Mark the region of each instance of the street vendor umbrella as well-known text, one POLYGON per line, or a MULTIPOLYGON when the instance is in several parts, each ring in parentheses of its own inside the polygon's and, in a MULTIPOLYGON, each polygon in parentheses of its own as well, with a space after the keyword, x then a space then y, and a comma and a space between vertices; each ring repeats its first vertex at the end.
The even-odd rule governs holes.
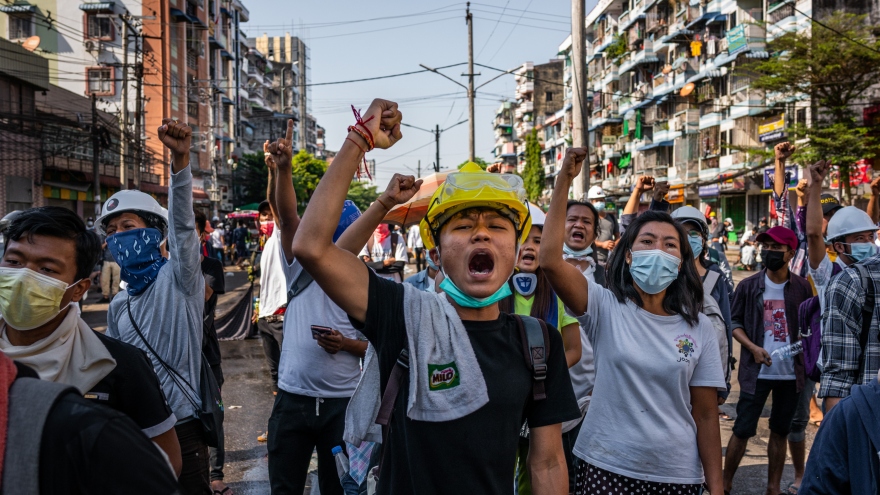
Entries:
POLYGON ((430 175, 424 178, 421 187, 414 197, 407 202, 396 206, 389 211, 383 220, 384 223, 400 225, 405 228, 420 222, 427 212, 430 200, 435 191, 442 185, 446 178, 447 173, 443 172, 439 172, 430 175))

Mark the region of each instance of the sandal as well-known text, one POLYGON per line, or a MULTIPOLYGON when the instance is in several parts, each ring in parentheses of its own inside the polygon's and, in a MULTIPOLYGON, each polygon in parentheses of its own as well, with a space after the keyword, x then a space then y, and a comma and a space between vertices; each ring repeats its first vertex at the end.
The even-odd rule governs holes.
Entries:
POLYGON ((799 490, 799 486, 796 486, 793 482, 788 485, 788 486, 785 493, 784 491, 781 495, 797 495, 799 490))
MULTIPOLYGON (((228 486, 222 490, 213 490, 213 495, 222 495, 228 493, 226 492, 231 492, 231 490, 228 486)), ((232 495, 231 493, 229 494, 232 495)))

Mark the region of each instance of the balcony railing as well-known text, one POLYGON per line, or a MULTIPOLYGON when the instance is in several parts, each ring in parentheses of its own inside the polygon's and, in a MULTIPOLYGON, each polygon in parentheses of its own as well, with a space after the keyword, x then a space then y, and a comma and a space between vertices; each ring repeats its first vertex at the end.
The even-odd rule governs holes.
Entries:
POLYGON ((795 15, 795 3, 785 3, 776 9, 771 11, 768 15, 768 24, 775 24, 787 18, 795 15))

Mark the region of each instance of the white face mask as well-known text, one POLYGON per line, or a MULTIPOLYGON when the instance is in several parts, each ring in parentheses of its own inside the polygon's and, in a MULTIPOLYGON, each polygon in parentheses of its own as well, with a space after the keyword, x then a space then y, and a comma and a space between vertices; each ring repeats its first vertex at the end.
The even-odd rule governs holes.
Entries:
POLYGON ((606 210, 606 205, 605 201, 600 200, 598 201, 593 201, 592 203, 596 210, 601 212, 606 210))
POLYGON ((26 268, 16 268, 0 267, 0 315, 10 327, 20 331, 32 330, 45 324, 60 314, 69 304, 63 308, 60 305, 67 290, 77 284, 79 280, 68 286, 63 282, 48 276, 26 268))

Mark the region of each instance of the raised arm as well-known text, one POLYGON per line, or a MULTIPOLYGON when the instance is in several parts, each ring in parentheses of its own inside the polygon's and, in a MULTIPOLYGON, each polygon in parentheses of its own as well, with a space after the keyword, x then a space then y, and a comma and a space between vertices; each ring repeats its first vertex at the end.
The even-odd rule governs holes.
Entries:
POLYGON ((271 144, 267 142, 264 146, 264 153, 270 153, 266 158, 266 164, 270 171, 270 188, 268 192, 269 203, 272 208, 276 224, 276 228, 280 228, 281 244, 287 263, 293 262, 293 251, 292 246, 300 221, 297 208, 297 200, 292 181, 292 172, 291 163, 293 150, 292 145, 293 121, 288 119, 287 130, 284 138, 279 140, 273 150, 275 152, 270 151, 271 144), (271 177, 274 171, 274 194, 273 193, 271 177))
POLYGON ((773 190, 776 195, 781 197, 786 190, 788 185, 785 180, 785 165, 787 160, 794 152, 796 148, 788 142, 778 143, 774 148, 775 160, 775 165, 773 183, 773 190))
MULTIPOLYGON (((334 302, 355 320, 365 321, 368 300, 369 276, 366 266, 355 255, 336 246, 332 239, 337 222, 326 220, 340 217, 349 186, 368 147, 368 143, 358 132, 350 131, 333 164, 324 175, 310 201, 308 208, 313 213, 304 215, 293 243, 293 254, 307 271, 334 302)), ((396 103, 378 99, 372 102, 359 126, 372 135, 376 148, 387 149, 401 139, 400 124, 402 117, 396 103)), ((420 183, 410 182, 402 185, 402 189, 418 189, 420 183)))
POLYGON ((806 209, 806 233, 808 258, 810 267, 814 270, 818 269, 826 254, 823 232, 823 215, 821 201, 822 184, 824 179, 831 167, 831 162, 821 160, 810 166, 809 170, 811 182, 808 187, 808 197, 806 209))
POLYGON ((580 172, 587 154, 585 148, 568 148, 563 163, 558 175, 543 229, 539 263, 552 287, 563 303, 577 315, 586 314, 588 298, 587 283, 586 279, 578 269, 563 260, 563 247, 565 232, 565 222, 567 211, 568 192, 574 178, 580 172))
POLYGON ((655 183, 653 176, 641 176, 637 178, 636 183, 633 188, 629 199, 623 211, 622 215, 637 215, 639 211, 640 198, 643 193, 654 189, 655 183))
POLYGON ((870 185, 872 194, 868 204, 868 208, 867 212, 870 216, 873 222, 877 223, 880 222, 880 197, 880 176, 872 180, 870 185))
POLYGON ((366 244, 376 228, 381 222, 390 209, 409 200, 415 192, 412 187, 407 188, 408 184, 416 182, 414 177, 394 174, 385 191, 370 206, 337 240, 336 246, 357 256, 366 244))
POLYGON ((192 295, 202 291, 205 283, 201 273, 199 242, 193 213, 192 176, 189 166, 189 151, 191 146, 192 132, 189 126, 165 118, 158 130, 158 138, 171 153, 172 171, 169 190, 168 249, 176 280, 185 295, 192 295))

